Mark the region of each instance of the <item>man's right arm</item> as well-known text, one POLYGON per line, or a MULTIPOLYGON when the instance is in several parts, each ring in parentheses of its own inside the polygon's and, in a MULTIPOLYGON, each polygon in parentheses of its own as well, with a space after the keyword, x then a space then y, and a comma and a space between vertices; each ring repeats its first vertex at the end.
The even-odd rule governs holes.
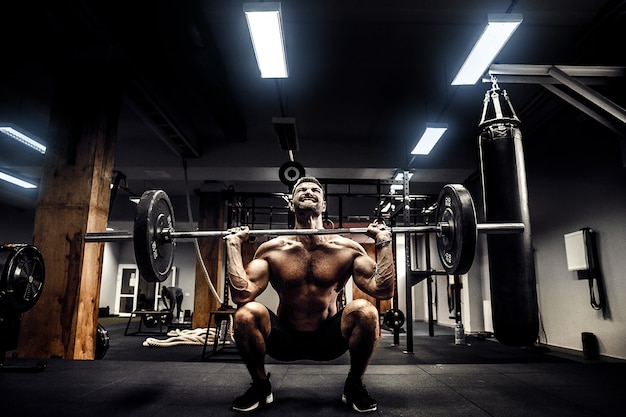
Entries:
POLYGON ((232 297, 233 301, 239 306, 248 302, 253 301, 264 291, 268 284, 269 280, 269 265, 266 260, 256 257, 244 268, 241 252, 241 246, 246 234, 245 232, 225 236, 226 244, 227 268, 226 272, 229 278, 232 297))

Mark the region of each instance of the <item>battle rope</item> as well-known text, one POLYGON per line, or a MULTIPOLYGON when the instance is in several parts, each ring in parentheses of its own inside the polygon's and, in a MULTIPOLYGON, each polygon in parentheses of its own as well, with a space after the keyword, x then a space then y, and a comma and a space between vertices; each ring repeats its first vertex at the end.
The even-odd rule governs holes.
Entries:
MULTIPOLYGON (((148 347, 167 347, 181 345, 204 345, 206 339, 206 344, 213 344, 215 339, 217 330, 214 328, 209 328, 208 340, 207 337, 207 328, 197 328, 192 330, 186 329, 183 330, 179 329, 175 329, 167 333, 169 337, 165 340, 149 337, 143 342, 143 346, 148 347)), ((223 342, 226 344, 232 343, 228 339, 223 342)))
MULTIPOLYGON (((218 300, 220 304, 223 304, 223 300, 217 292, 216 289, 211 280, 199 247, 198 239, 193 239, 194 246, 197 258, 202 270, 204 278, 208 285, 210 290, 214 297, 218 300)), ((188 219, 191 226, 193 224, 193 220, 191 206, 189 187, 188 181, 187 164, 186 159, 183 159, 183 168, 185 184, 185 192, 186 198, 188 219)))
POLYGON ((214 343, 217 332, 223 332, 223 326, 226 326, 226 333, 224 336, 224 343, 229 344, 234 343, 233 320, 232 316, 230 316, 228 322, 225 324, 221 324, 219 328, 208 328, 208 338, 207 335, 207 328, 185 329, 176 329, 170 330, 167 334, 168 338, 164 340, 151 337, 149 337, 143 342, 143 346, 150 347, 166 347, 180 345, 204 345, 204 343, 210 344, 214 343))

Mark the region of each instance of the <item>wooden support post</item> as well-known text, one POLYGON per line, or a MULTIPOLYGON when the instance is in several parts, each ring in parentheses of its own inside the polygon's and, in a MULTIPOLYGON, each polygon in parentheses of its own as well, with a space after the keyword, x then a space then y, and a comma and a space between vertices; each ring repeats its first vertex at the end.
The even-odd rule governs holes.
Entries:
MULTIPOLYGON (((207 327, 210 311, 216 310, 220 307, 220 303, 211 292, 200 264, 197 259, 196 266, 194 309, 192 328, 207 327)), ((225 226, 225 201, 222 193, 199 193, 200 205, 198 224, 200 230, 223 230, 225 226)), ((218 294, 222 297, 220 289, 223 284, 222 259, 224 255, 223 238, 198 239, 202 257, 210 279, 218 294)))
POLYGON ((45 284, 39 302, 23 316, 17 349, 20 356, 38 358, 60 357, 70 359, 94 359, 102 264, 103 244, 84 244, 83 237, 86 232, 105 231, 108 219, 110 190, 114 158, 114 149, 121 99, 120 84, 107 64, 100 62, 71 62, 61 71, 52 105, 48 137, 49 145, 44 166, 39 201, 36 210, 33 243, 42 252, 46 266, 45 284))
MULTIPOLYGON (((210 278, 222 302, 226 301, 224 295, 225 270, 226 265, 224 241, 220 236, 198 240, 202 257, 210 278)), ((227 191, 220 193, 200 193, 200 207, 199 230, 226 230, 229 226, 227 218, 227 205, 230 197, 227 191)), ((206 327, 211 311, 218 310, 222 305, 211 292, 200 264, 197 260, 196 265, 194 312, 192 328, 206 327)), ((253 259, 258 243, 245 242, 242 246, 242 259, 245 265, 253 259)), ((230 305, 234 305, 231 300, 230 305)))

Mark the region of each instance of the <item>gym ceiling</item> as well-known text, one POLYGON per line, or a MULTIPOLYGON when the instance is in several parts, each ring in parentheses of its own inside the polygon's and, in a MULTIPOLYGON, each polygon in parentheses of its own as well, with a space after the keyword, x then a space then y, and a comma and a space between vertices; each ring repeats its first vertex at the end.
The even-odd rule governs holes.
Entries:
MULTIPOLYGON (((462 182, 477 173, 477 130, 484 94, 492 85, 480 82, 472 86, 451 86, 451 82, 491 14, 522 13, 524 21, 495 60, 495 64, 528 65, 564 65, 600 68, 625 65, 626 2, 609 0, 483 0, 391 1, 283 0, 282 9, 289 77, 282 80, 260 78, 243 12, 243 2, 232 0, 160 0, 108 1, 62 0, 58 1, 21 1, 2 6, 1 44, 4 56, 1 71, 0 119, 20 126, 46 142, 55 79, 67 64, 94 60, 119 70, 125 90, 117 136, 115 170, 124 174, 126 193, 139 195, 146 189, 165 189, 170 196, 185 195, 185 161, 189 190, 217 191, 229 186, 239 191, 288 191, 279 179, 279 167, 291 158, 281 147, 272 122, 275 117, 295 118, 299 148, 292 155, 312 176, 340 181, 389 181, 397 170, 412 170, 411 193, 436 194, 445 183, 462 182), (428 122, 447 123, 449 130, 428 157, 409 154, 428 122)), ((544 141, 548 155, 564 147, 582 131, 620 136, 536 82, 498 82, 508 92, 521 120, 525 142, 544 141), (560 135, 546 138, 543 130, 560 123, 560 135)), ((44 157, 4 137, 0 139, 0 168, 38 184, 44 157)), ((603 96, 625 107, 624 75, 583 80, 603 96)), ((0 199, 6 204, 31 210, 36 204, 37 190, 23 190, 0 181, 0 199)))

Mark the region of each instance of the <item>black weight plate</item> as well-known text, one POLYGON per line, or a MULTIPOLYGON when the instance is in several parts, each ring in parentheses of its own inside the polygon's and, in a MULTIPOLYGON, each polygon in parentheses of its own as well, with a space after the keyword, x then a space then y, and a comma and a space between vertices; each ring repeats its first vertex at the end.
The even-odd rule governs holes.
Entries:
POLYGON ((384 313, 383 318, 383 323, 388 327, 394 329, 400 329, 405 322, 405 317, 404 313, 400 310, 396 309, 390 309, 384 313))
POLYGON ((152 314, 146 314, 142 315, 142 321, 145 326, 149 328, 153 328, 157 326, 158 324, 157 318, 152 314))
POLYGON ((474 204, 470 193, 461 184, 447 184, 441 191, 438 198, 437 224, 442 226, 442 230, 436 236, 439 255, 443 266, 448 274, 466 274, 473 264, 475 253, 477 237, 476 214, 474 204))
POLYGON ((174 232, 174 215, 172 205, 166 193, 161 190, 150 190, 143 193, 137 208, 133 233, 135 258, 141 275, 149 282, 161 282, 167 279, 173 265, 175 242, 164 238, 163 229, 169 229, 174 232))
POLYGON ((95 359, 101 359, 104 357, 110 346, 110 338, 108 332, 100 323, 97 323, 96 334, 95 359))
POLYGON ((303 166, 299 163, 295 161, 288 161, 281 165, 279 172, 279 177, 281 182, 286 185, 290 186, 294 185, 297 181, 299 179, 305 175, 305 170, 303 166))
POLYGON ((173 320, 173 316, 172 312, 168 311, 164 312, 162 312, 159 317, 160 323, 163 325, 167 325, 171 324, 173 320))
POLYGON ((43 257, 37 248, 33 246, 24 244, 11 244, 9 245, 3 245, 0 249, 0 264, 2 267, 2 274, 0 280, 0 291, 6 296, 10 306, 18 312, 25 312, 32 308, 38 300, 42 292, 45 279, 45 268, 43 257))

